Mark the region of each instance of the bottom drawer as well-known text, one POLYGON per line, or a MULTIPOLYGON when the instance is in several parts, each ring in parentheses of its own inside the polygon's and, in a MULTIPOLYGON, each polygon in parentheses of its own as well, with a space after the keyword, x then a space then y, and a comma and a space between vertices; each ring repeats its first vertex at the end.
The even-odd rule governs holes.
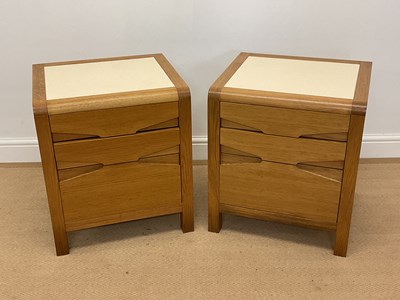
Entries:
POLYGON ((259 163, 253 163, 221 164, 220 169, 220 201, 223 206, 232 206, 262 211, 278 216, 280 220, 294 221, 299 223, 326 228, 334 228, 336 224, 341 184, 335 173, 331 178, 328 172, 341 172, 341 171, 315 167, 304 167, 267 162, 263 161, 259 163))
POLYGON ((176 164, 158 164, 134 162, 132 163, 118 164, 95 168, 75 177, 60 181, 60 189, 66 226, 69 231, 101 225, 171 213, 181 212, 181 199, 180 166, 176 164))

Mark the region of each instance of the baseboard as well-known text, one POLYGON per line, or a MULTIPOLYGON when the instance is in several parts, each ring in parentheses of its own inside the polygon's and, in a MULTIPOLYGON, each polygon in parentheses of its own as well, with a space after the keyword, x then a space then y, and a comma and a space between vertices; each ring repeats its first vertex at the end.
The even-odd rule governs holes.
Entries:
MULTIPOLYGON (((40 158, 37 139, 33 138, 27 138, 23 139, 19 138, 10 139, 0 139, 0 163, 25 162, 39 162, 40 158)), ((400 135, 364 135, 361 153, 361 158, 379 158, 400 157, 400 135)), ((193 136, 193 160, 203 161, 207 160, 207 136, 193 136)))
POLYGON ((38 142, 36 138, 32 138, 20 139, 17 138, 13 139, 0 139, 0 163, 27 162, 40 162, 40 157, 38 145, 38 142))
POLYGON ((207 136, 195 136, 192 138, 192 142, 193 160, 206 161, 208 157, 207 152, 207 136))
POLYGON ((364 135, 362 144, 361 153, 361 158, 396 158, 400 157, 400 135, 364 135))

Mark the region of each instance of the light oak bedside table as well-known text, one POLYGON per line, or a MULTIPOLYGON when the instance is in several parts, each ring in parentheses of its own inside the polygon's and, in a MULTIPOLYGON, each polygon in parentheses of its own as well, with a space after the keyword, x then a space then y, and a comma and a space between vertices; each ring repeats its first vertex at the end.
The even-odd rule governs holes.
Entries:
POLYGON ((209 220, 209 231, 219 232, 221 228, 221 214, 226 213, 335 231, 336 235, 334 254, 341 256, 346 256, 355 187, 372 64, 367 62, 241 53, 210 88, 208 104, 209 190, 208 198, 209 220))
POLYGON ((193 217, 191 108, 189 88, 162 54, 147 55, 33 65, 33 108, 56 247, 57 255, 69 254, 67 232, 109 224, 170 214, 180 213, 182 232, 193 231, 193 217))

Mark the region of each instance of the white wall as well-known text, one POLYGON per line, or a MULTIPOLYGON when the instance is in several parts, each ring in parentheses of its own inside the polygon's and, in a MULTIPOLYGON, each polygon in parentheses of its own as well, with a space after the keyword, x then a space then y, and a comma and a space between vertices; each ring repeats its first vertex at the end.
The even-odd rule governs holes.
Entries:
POLYGON ((400 156, 400 61, 398 57, 400 50, 400 2, 395 0, 377 1, 262 0, 233 1, 229 0, 145 0, 141 1, 125 0, 92 0, 70 1, 40 0, 24 1, 2 0, 0 7, 0 161, 33 161, 38 159, 37 148, 31 105, 31 66, 34 63, 148 53, 163 52, 190 86, 192 93, 193 132, 196 158, 205 158, 207 90, 211 84, 237 54, 241 51, 365 60, 373 61, 373 74, 363 147, 363 157, 400 156))

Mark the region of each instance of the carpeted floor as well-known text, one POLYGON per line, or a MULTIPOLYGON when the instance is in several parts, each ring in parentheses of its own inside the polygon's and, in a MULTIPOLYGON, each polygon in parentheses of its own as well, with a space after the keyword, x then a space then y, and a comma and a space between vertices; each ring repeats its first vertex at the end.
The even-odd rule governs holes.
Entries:
POLYGON ((184 234, 180 231, 179 220, 177 215, 132 222, 76 232, 69 234, 71 250, 70 255, 56 258, 42 173, 40 167, 8 168, 0 167, 0 299, 268 299, 272 298, 281 299, 400 299, 400 163, 380 164, 360 164, 358 182, 348 254, 347 258, 334 257, 332 250, 333 237, 330 233, 232 216, 225 216, 222 231, 218 234, 207 232, 207 166, 195 166, 195 232, 184 234))

